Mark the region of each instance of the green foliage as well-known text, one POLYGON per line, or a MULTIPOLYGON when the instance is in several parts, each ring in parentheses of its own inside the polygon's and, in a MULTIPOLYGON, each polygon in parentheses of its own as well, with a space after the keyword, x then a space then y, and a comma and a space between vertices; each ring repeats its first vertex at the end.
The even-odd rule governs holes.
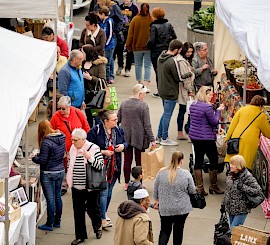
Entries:
POLYGON ((215 8, 214 4, 213 5, 205 9, 200 9, 200 10, 195 12, 195 14, 190 17, 189 18, 188 20, 192 29, 198 29, 208 31, 213 31, 214 29, 215 8))

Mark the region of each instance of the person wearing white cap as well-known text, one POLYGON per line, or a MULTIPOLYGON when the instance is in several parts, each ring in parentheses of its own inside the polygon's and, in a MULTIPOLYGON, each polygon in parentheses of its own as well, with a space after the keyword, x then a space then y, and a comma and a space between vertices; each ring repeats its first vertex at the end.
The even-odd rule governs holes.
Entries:
POLYGON ((114 245, 127 245, 131 244, 138 245, 152 245, 154 244, 152 228, 152 223, 147 213, 147 208, 148 210, 150 204, 150 200, 149 193, 144 189, 139 189, 134 192, 133 200, 129 200, 121 203, 118 208, 118 213, 119 217, 117 218, 114 239, 114 245))

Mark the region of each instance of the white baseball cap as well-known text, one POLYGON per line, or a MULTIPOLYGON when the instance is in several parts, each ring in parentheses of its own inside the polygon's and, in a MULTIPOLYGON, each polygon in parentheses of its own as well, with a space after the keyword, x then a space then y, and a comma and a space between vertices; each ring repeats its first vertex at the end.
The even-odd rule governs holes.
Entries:
POLYGON ((145 189, 139 189, 134 192, 134 195, 133 199, 142 199, 149 196, 149 194, 147 190, 145 189))

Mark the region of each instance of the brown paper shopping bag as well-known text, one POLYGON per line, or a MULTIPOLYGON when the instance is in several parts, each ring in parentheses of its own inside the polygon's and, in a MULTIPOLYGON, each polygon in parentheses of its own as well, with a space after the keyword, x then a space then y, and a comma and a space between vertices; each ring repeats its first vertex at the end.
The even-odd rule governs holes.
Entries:
POLYGON ((141 163, 143 171, 143 180, 153 180, 156 176, 157 172, 163 167, 165 166, 164 161, 164 148, 161 146, 157 148, 155 148, 147 152, 143 152, 141 156, 141 163))

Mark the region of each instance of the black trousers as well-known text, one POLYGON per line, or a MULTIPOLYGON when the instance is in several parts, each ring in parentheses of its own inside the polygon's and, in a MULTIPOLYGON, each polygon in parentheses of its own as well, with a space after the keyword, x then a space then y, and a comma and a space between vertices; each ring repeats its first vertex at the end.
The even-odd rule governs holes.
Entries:
POLYGON ((215 140, 192 140, 193 146, 194 146, 195 156, 195 164, 194 169, 202 169, 203 167, 204 157, 205 153, 208 158, 210 163, 209 168, 211 170, 217 170, 218 166, 218 156, 216 144, 215 140))
POLYGON ((176 245, 182 245, 184 226, 185 222, 188 215, 188 212, 187 214, 171 216, 160 216, 161 220, 161 228, 159 236, 159 245, 164 245, 168 244, 168 243, 172 229, 173 227, 173 244, 176 245))
POLYGON ((87 213, 90 218, 92 222, 93 229, 95 233, 98 231, 101 226, 101 222, 100 209, 99 201, 100 191, 92 191, 88 192, 87 190, 79 190, 75 188, 72 188, 72 195, 73 209, 74 215, 75 231, 76 239, 87 239, 87 232, 86 227, 85 212, 88 212, 87 213))

